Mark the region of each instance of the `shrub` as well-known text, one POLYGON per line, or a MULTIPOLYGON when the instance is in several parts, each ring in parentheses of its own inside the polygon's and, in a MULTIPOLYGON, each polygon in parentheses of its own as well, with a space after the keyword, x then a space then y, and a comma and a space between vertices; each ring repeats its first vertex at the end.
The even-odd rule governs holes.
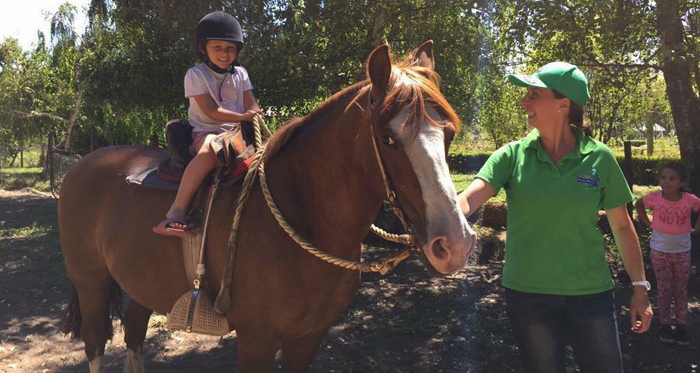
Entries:
MULTIPOLYGON (((658 176, 657 171, 659 167, 665 163, 672 161, 680 161, 679 157, 635 156, 633 155, 631 165, 631 183, 638 185, 658 185, 658 176)), ((624 155, 616 155, 616 159, 624 171, 625 160, 624 155)))
POLYGON ((479 170, 490 156, 492 152, 470 152, 468 153, 452 153, 448 155, 448 164, 452 173, 464 173, 466 174, 479 172, 479 170))
MULTIPOLYGON (((672 161, 680 161, 680 158, 666 155, 660 156, 633 155, 631 165, 631 183, 638 185, 658 185, 657 169, 663 164, 672 161)), ((490 152, 468 152, 466 153, 452 153, 448 155, 448 162, 451 172, 456 173, 477 173, 492 153, 490 152)), ((622 169, 624 170, 625 159, 623 154, 616 154, 616 158, 622 169)))

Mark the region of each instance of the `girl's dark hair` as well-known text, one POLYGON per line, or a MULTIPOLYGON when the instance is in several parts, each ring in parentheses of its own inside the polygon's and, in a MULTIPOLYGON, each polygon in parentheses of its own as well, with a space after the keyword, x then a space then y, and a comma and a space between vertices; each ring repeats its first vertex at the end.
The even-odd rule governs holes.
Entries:
MULTIPOLYGON (((569 123, 574 125, 578 127, 587 135, 592 136, 592 132, 588 123, 584 123, 584 110, 581 106, 570 100, 570 108, 568 117, 569 123)), ((553 90, 555 98, 559 99, 568 98, 563 94, 555 90, 553 90)))
MULTIPOLYGON (((663 169, 670 169, 674 171, 678 174, 680 181, 687 184, 689 180, 689 172, 687 167, 683 163, 675 161, 671 161, 663 164, 658 168, 658 174, 660 178, 663 169)), ((681 188, 681 190, 686 192, 688 191, 687 187, 681 188)))

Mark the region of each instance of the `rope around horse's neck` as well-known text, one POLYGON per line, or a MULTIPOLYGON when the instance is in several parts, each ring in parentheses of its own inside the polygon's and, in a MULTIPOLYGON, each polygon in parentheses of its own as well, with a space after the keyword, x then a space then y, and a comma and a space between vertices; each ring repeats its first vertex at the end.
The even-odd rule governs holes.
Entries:
MULTIPOLYGON (((299 245, 313 255, 329 263, 343 268, 365 272, 376 272, 385 275, 411 254, 412 246, 407 248, 391 258, 378 262, 368 263, 342 259, 323 252, 307 241, 290 226, 277 207, 268 188, 263 160, 267 146, 263 144, 263 131, 267 139, 271 134, 261 115, 257 115, 253 120, 255 136, 256 153, 244 180, 236 208, 228 243, 229 248, 220 291, 215 303, 215 309, 219 312, 224 312, 230 308, 230 298, 228 294, 232 278, 233 262, 237 245, 238 231, 243 208, 249 196, 255 177, 259 175, 262 192, 269 208, 281 228, 299 245)), ((386 240, 413 246, 415 241, 412 236, 391 234, 372 224, 371 229, 373 233, 386 240)))

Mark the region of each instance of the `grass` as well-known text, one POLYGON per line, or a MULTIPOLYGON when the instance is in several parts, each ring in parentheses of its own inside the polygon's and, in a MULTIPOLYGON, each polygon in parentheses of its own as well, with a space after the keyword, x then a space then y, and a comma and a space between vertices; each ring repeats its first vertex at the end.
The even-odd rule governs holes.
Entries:
POLYGON ((29 167, 25 168, 6 168, 0 169, 0 189, 9 190, 19 190, 27 187, 41 191, 48 192, 50 189, 50 184, 48 180, 44 179, 43 172, 43 168, 39 167, 29 167))
MULTIPOLYGON (((37 146, 24 150, 23 155, 23 163, 26 169, 27 168, 33 167, 41 165, 41 148, 37 146)), ((6 154, 0 153, 0 167, 9 167, 11 161, 14 154, 6 154)), ((14 167, 20 167, 21 161, 18 154, 14 161, 14 167)))
POLYGON ((632 190, 632 191, 634 195, 635 201, 641 198, 650 193, 660 190, 660 187, 656 185, 642 186, 644 185, 633 185, 632 190))
MULTIPOLYGON (((468 174, 452 173, 451 176, 453 182, 455 186, 456 192, 460 193, 466 189, 472 182, 475 178, 477 174, 468 174)), ((494 200, 502 202, 505 202, 506 198, 505 193, 502 188, 496 196, 495 196, 494 200)))
POLYGON ((5 221, 0 221, 0 237, 18 238, 35 237, 42 237, 48 234, 52 229, 50 226, 42 225, 35 221, 31 225, 27 226, 17 227, 12 228, 8 227, 5 227, 5 221))

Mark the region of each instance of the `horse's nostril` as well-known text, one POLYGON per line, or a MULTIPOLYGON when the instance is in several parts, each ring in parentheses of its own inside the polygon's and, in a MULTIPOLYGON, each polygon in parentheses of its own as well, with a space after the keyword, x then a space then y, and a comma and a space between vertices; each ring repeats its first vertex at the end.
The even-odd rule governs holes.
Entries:
POLYGON ((443 237, 439 237, 434 239, 431 244, 430 249, 434 257, 439 260, 449 260, 450 254, 446 247, 446 239, 443 237))

